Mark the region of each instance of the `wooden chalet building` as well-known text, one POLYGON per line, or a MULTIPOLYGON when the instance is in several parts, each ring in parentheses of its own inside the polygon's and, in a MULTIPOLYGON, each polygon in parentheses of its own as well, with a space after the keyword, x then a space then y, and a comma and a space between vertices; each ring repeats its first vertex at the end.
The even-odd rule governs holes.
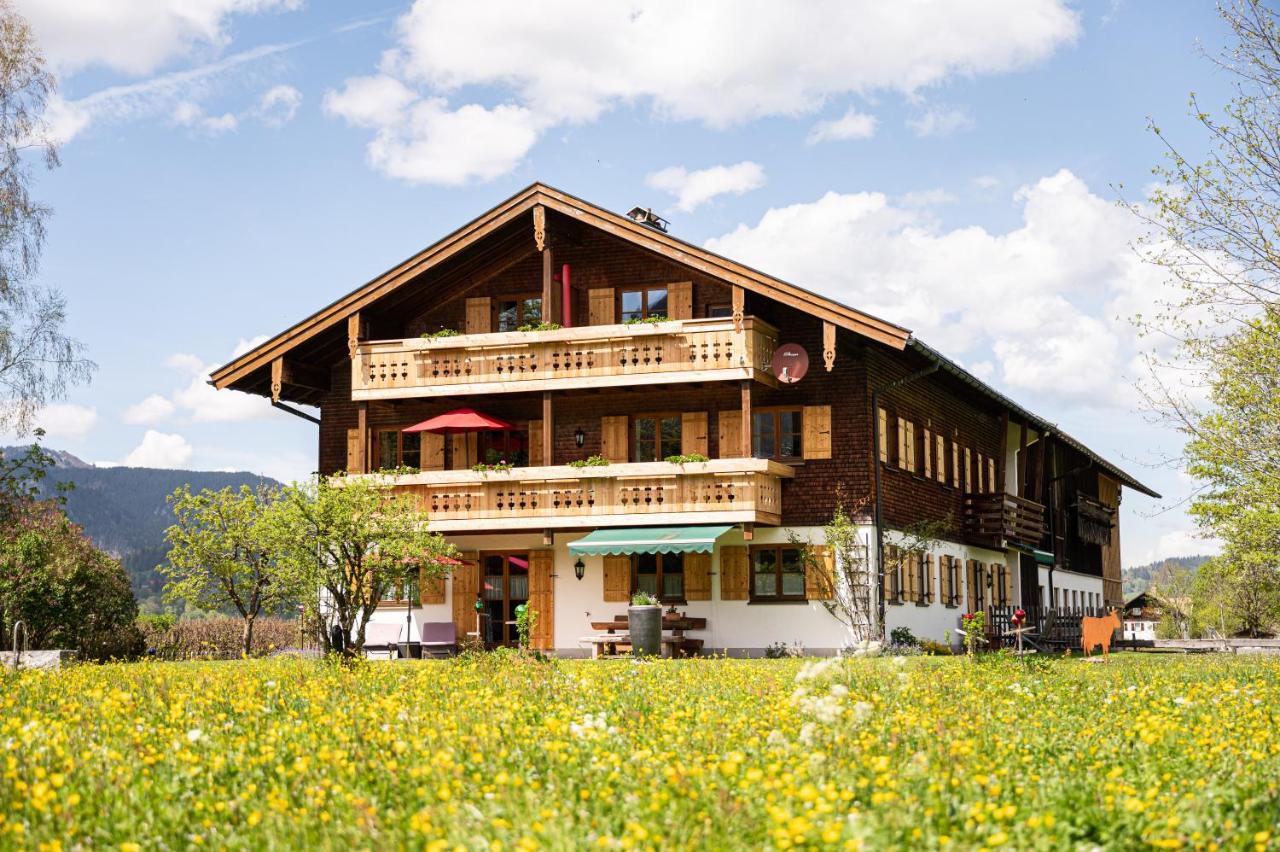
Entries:
MULTIPOLYGON (((417 495, 431 528, 446 534, 466 555, 447 582, 427 591, 415 621, 456 623, 459 635, 476 629, 476 600, 481 600, 483 634, 492 643, 513 641, 512 609, 527 599, 540 612, 538 646, 576 654, 592 623, 623 613, 631 591, 643 588, 705 622, 704 648, 751 654, 779 641, 817 652, 844 647, 849 637, 820 603, 821 584, 805 574, 789 534, 819 544, 837 501, 864 507, 863 531, 874 552, 878 518, 886 550, 901 530, 919 521, 947 522, 945 538, 920 566, 889 572, 883 585, 884 625, 940 640, 966 610, 1017 604, 1076 609, 1121 605, 1118 511, 1122 487, 1157 495, 1056 427, 1012 402, 902 328, 672 237, 644 210, 621 216, 536 183, 409 259, 212 373, 214 386, 319 409, 318 470, 323 474, 401 469, 394 486, 417 495), (404 433, 411 425, 464 407, 500 420, 510 428, 457 434, 404 433), (809 370, 794 384, 778 380, 776 350, 807 353, 809 370), (476 470, 473 466, 506 460, 513 470, 476 470), (704 462, 669 463, 677 455, 708 457, 704 462), (593 456, 609 464, 581 466, 593 456)), ((404 603, 388 602, 373 619, 405 621, 404 603)))

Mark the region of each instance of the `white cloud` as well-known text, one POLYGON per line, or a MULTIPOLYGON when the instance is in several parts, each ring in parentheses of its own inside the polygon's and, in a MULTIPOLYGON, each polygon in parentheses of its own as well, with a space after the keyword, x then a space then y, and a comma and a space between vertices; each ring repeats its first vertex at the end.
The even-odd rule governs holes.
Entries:
POLYGON ((127 408, 121 417, 125 423, 136 425, 154 425, 167 419, 174 414, 176 407, 170 400, 158 394, 152 394, 138 403, 127 408))
POLYGON ((851 108, 840 119, 818 121, 810 131, 806 140, 809 145, 822 142, 867 139, 873 137, 879 121, 875 116, 858 112, 851 108))
POLYGON ((302 94, 297 88, 287 85, 276 85, 266 91, 261 98, 254 112, 255 116, 269 127, 281 127, 294 119, 302 100, 302 94))
POLYGON ((990 190, 994 189, 1000 185, 1001 181, 998 177, 991 175, 982 175, 977 177, 973 178, 973 183, 976 188, 983 190, 990 190))
POLYGON ((98 421, 98 414, 95 408, 67 403, 53 403, 40 410, 35 419, 37 426, 45 430, 47 438, 55 440, 81 440, 88 436, 98 421))
POLYGON ((645 182, 649 187, 670 193, 677 198, 676 206, 680 211, 689 212, 722 194, 740 195, 765 185, 764 169, 756 162, 744 161, 730 166, 721 165, 691 172, 682 167, 676 166, 666 168, 648 175, 645 182))
POLYGON ((1135 257, 1129 243, 1141 232, 1136 217, 1094 194, 1071 172, 1064 170, 1020 189, 1013 198, 1022 210, 1022 224, 1006 233, 994 233, 980 227, 940 228, 928 208, 908 207, 877 193, 827 194, 815 201, 769 210, 761 219, 708 242, 711 249, 912 329, 923 339, 953 357, 971 363, 1018 396, 1111 410, 1133 407, 1134 362, 1139 344, 1127 318, 1170 291, 1163 273, 1135 257))
POLYGON ((145 433, 141 443, 125 457, 121 464, 128 467, 181 468, 193 454, 193 449, 184 437, 178 434, 163 433, 149 428, 145 433))
MULTIPOLYGON (((1061 0, 985 0, 963 4, 934 0, 905 4, 827 0, 801 4, 781 4, 764 0, 712 0, 691 5, 641 0, 602 4, 593 0, 559 0, 550 6, 514 0, 484 3, 467 0, 419 0, 397 23, 398 43, 383 55, 376 77, 356 77, 325 99, 328 113, 376 131, 368 149, 371 164, 384 173, 413 181, 454 184, 494 177, 515 168, 545 131, 557 125, 592 121, 617 105, 645 105, 661 118, 699 121, 716 129, 767 116, 795 116, 813 113, 832 97, 894 91, 910 96, 955 77, 1008 72, 1042 60, 1081 33, 1079 16, 1061 0), (482 89, 497 103, 465 102, 482 89)), ((827 132, 855 132, 857 119, 827 132)))
POLYGON ((225 113, 219 116, 212 116, 206 115, 200 106, 190 101, 182 101, 175 107, 172 117, 175 124, 181 126, 199 130, 214 135, 235 130, 239 123, 237 116, 232 113, 225 113))
POLYGON ((945 137, 959 131, 971 128, 975 123, 966 108, 937 106, 929 108, 924 112, 906 121, 907 125, 919 137, 945 137))
POLYGON ((178 120, 181 105, 185 102, 194 105, 220 85, 226 76, 250 64, 269 60, 297 45, 293 44, 271 44, 247 50, 201 66, 158 76, 135 83, 113 86, 75 100, 66 100, 57 95, 51 97, 45 118, 49 134, 61 144, 65 144, 94 124, 133 120, 167 114, 178 120))
POLYGON ((135 76, 151 73, 168 61, 203 49, 216 50, 228 45, 227 23, 234 15, 293 10, 302 6, 302 0, 16 0, 17 9, 26 17, 51 66, 63 76, 96 64, 135 76))

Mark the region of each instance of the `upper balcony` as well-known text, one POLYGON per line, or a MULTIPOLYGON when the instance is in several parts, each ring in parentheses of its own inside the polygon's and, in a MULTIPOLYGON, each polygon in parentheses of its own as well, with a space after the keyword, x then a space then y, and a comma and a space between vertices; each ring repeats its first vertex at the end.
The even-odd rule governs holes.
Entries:
POLYGON ((1047 531, 1045 507, 1034 501, 1007 493, 971 493, 964 496, 964 536, 974 543, 998 549, 1013 545, 1029 548, 1039 548, 1047 531))
POLYGON ((774 461, 749 457, 682 464, 659 462, 614 464, 600 467, 542 466, 496 471, 451 470, 398 475, 371 474, 389 480, 397 492, 415 494, 433 532, 452 532, 693 524, 747 524, 778 525, 781 521, 781 481, 795 476, 791 466, 774 461))
POLYGON ((729 318, 670 320, 653 323, 586 326, 543 331, 476 334, 437 338, 372 341, 359 344, 352 362, 352 400, 370 400, 582 388, 747 379, 777 385, 769 369, 778 337, 777 329, 757 318, 745 317, 740 332, 729 318))

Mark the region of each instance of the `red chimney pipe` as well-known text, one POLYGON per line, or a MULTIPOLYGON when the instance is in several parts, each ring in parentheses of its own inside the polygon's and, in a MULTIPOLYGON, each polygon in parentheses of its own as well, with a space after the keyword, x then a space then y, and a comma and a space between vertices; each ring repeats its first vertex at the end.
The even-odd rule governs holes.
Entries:
POLYGON ((567 263, 562 266, 561 278, 562 292, 562 326, 566 328, 572 327, 571 293, 570 282, 570 267, 567 263))

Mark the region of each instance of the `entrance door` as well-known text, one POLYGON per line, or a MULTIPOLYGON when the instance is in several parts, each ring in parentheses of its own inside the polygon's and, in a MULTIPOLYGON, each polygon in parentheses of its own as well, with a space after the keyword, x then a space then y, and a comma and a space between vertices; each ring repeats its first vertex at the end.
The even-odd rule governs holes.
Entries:
POLYGON ((482 628, 487 646, 492 647, 503 645, 513 646, 517 644, 518 636, 515 623, 515 608, 529 600, 529 558, 527 552, 483 553, 481 560, 483 579, 484 624, 482 628))

